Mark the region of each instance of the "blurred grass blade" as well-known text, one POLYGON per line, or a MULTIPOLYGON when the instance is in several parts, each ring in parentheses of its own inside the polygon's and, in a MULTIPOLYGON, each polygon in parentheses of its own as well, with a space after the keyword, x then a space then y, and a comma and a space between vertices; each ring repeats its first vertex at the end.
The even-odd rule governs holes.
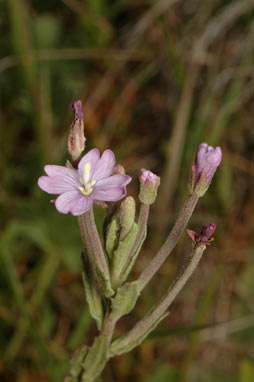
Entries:
POLYGON ((41 114, 39 91, 37 84, 36 70, 35 61, 33 57, 32 50, 31 33, 29 29, 30 24, 25 0, 8 0, 9 8, 9 13, 11 25, 11 30, 13 41, 13 45, 16 56, 17 55, 21 68, 24 80, 29 96, 32 107, 33 113, 34 125, 40 145, 42 160, 46 157, 47 149, 45 144, 44 133, 42 129, 40 116, 41 114))
POLYGON ((254 380, 254 365, 253 360, 244 359, 240 361, 239 378, 239 382, 253 382, 254 380))
POLYGON ((214 327, 217 325, 199 325, 201 326, 196 326, 184 328, 168 329, 156 331, 155 332, 150 334, 148 338, 153 339, 168 337, 170 336, 187 335, 197 332, 202 331, 205 329, 209 329, 214 327))

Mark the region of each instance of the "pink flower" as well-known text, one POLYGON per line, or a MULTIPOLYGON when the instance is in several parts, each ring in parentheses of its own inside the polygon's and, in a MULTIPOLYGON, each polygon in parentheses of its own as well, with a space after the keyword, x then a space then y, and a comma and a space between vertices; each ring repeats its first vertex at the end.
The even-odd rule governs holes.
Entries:
POLYGON ((78 165, 78 170, 56 165, 47 165, 43 168, 48 176, 39 177, 38 184, 41 189, 51 194, 60 194, 54 203, 58 211, 65 214, 70 213, 75 216, 81 215, 89 210, 92 206, 94 200, 103 201, 116 201, 122 199, 126 194, 126 186, 131 180, 131 176, 118 174, 112 175, 115 165, 115 158, 114 153, 110 150, 105 150, 100 159, 99 149, 93 149, 83 156, 78 165))

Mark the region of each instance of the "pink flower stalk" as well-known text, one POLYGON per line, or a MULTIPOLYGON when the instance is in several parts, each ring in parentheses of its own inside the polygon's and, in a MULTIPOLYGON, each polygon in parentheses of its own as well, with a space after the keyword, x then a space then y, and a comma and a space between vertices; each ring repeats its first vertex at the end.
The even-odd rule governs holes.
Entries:
POLYGON ((48 176, 39 177, 38 184, 41 189, 51 194, 60 194, 56 200, 55 205, 58 211, 65 214, 70 213, 75 216, 79 216, 86 212, 91 208, 94 201, 117 201, 123 198, 126 194, 126 186, 131 180, 131 176, 119 174, 112 175, 115 167, 115 158, 114 153, 110 150, 105 150, 101 157, 98 149, 93 149, 83 156, 78 165, 78 170, 61 166, 53 165, 47 165, 43 168, 48 176))

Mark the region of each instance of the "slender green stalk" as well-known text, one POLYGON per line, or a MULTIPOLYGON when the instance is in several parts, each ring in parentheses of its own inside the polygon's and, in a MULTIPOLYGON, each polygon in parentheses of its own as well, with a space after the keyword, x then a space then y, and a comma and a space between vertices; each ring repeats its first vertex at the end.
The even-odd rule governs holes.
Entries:
POLYGON ((139 281, 141 282, 141 291, 144 288, 160 267, 169 255, 176 245, 190 218, 198 201, 198 197, 192 193, 182 209, 178 218, 168 237, 165 242, 161 248, 139 277, 139 281))

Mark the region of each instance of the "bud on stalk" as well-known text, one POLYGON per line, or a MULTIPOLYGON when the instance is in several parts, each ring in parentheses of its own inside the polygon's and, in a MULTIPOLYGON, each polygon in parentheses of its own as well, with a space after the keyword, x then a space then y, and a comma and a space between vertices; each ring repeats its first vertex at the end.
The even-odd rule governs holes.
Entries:
POLYGON ((207 190, 210 184, 215 172, 220 164, 222 159, 222 155, 221 148, 219 147, 214 148, 206 143, 201 143, 198 148, 196 155, 195 162, 192 166, 192 173, 189 186, 190 191, 192 194, 194 193, 199 197, 203 196, 207 190))
POLYGON ((139 198, 142 204, 148 205, 153 204, 157 196, 157 191, 160 184, 160 177, 148 170, 143 170, 142 168, 140 178, 139 176, 140 182, 140 189, 139 198))
POLYGON ((194 231, 187 229, 187 233, 191 239, 192 239, 195 244, 195 245, 201 242, 206 243, 204 244, 209 245, 213 240, 212 236, 214 233, 216 229, 216 224, 214 223, 209 223, 211 224, 204 225, 201 230, 199 234, 198 234, 194 231))
POLYGON ((71 156, 73 161, 76 162, 79 158, 85 147, 85 143, 86 139, 84 135, 84 120, 82 110, 82 104, 80 100, 78 100, 72 104, 72 108, 74 112, 74 119, 68 139, 68 151, 71 156))

